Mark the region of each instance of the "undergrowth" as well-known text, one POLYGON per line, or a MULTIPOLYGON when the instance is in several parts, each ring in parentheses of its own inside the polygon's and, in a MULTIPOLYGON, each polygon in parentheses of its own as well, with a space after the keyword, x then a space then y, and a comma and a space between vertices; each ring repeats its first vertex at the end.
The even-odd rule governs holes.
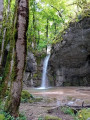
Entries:
POLYGON ((15 118, 8 113, 4 111, 4 107, 5 101, 0 101, 0 120, 27 120, 25 115, 23 114, 25 113, 20 113, 18 118, 15 119, 15 118))
POLYGON ((90 119, 90 108, 82 108, 81 110, 77 111, 77 114, 74 114, 74 110, 72 108, 68 107, 62 107, 61 109, 65 114, 69 114, 69 115, 73 116, 74 120, 86 120, 90 119))

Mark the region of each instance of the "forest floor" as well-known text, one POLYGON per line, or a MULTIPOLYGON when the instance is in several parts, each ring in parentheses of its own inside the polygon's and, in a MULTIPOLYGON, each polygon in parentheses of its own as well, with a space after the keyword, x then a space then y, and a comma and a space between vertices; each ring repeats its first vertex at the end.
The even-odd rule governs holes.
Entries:
POLYGON ((25 87, 24 90, 26 90, 31 93, 30 94, 34 95, 34 97, 42 97, 43 99, 43 100, 39 102, 29 103, 21 103, 20 108, 20 112, 24 112, 27 117, 28 120, 39 120, 39 118, 43 118, 44 116, 49 115, 57 116, 63 120, 74 120, 74 118, 70 115, 66 114, 59 109, 57 109, 56 108, 58 108, 58 106, 63 106, 67 105, 72 106, 82 106, 83 101, 84 103, 84 105, 90 105, 90 87, 68 87, 52 88, 44 90, 32 88, 29 88, 25 87), (54 109, 55 108, 56 110, 53 112, 49 113, 48 111, 52 109, 54 109))

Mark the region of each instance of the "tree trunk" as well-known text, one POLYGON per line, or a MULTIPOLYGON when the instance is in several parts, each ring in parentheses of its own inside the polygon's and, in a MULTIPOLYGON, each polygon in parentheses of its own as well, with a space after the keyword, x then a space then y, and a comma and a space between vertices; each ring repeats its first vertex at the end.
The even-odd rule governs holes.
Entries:
MULTIPOLYGON (((49 25, 49 21, 47 17, 47 21, 46 30, 46 38, 48 42, 48 35, 49 25)), ((47 45, 46 47, 46 52, 47 50, 47 45)))
MULTIPOLYGON (((4 58, 3 59, 4 48, 5 40, 6 30, 6 26, 3 31, 3 34, 1 47, 0 52, 1 50, 0 57, 0 66, 2 69, 2 62, 4 58)), ((5 21, 8 21, 10 10, 10 4, 11 0, 8 0, 7 13, 7 15, 5 19, 7 20, 5 21)), ((3 12, 3 1, 0 9, 2 9, 2 14, 3 12)), ((3 15, 1 15, 1 20, 3 20, 3 15)), ((1 1, 3 0, 0 0, 1 1)), ((2 29, 2 26, 1 27, 2 29)), ((0 30, 0 32, 1 32, 1 31, 0 30)))
POLYGON ((39 45, 40 37, 40 32, 38 28, 38 38, 37 45, 39 45))
MULTIPOLYGON (((2 22, 3 16, 3 0, 0 0, 0 21, 1 23, 2 22)), ((0 23, 0 31, 1 33, 2 24, 0 23)))
MULTIPOLYGON (((2 22, 1 24, 3 17, 3 0, 0 0, 0 36, 1 34, 2 22)), ((0 54, 0 68, 1 66, 1 52, 0 54)), ((1 51, 1 44, 0 46, 0 53, 1 51)))
POLYGON ((10 112, 11 115, 15 117, 18 117, 19 113, 18 111, 19 109, 21 95, 22 87, 23 74, 24 70, 26 54, 26 34, 28 19, 28 0, 18 0, 18 1, 17 5, 18 3, 17 18, 17 37, 15 45, 16 46, 15 51, 15 55, 14 59, 15 58, 13 70, 11 71, 13 71, 12 76, 13 81, 12 82, 11 89, 11 93, 7 100, 5 110, 9 112, 10 112))
POLYGON ((55 22, 55 36, 56 34, 57 28, 57 24, 55 22))

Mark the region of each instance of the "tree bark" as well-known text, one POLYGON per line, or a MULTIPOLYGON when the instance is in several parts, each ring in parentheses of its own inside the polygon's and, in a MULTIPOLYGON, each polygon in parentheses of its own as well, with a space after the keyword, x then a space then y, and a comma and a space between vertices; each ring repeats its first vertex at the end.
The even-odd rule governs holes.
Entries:
MULTIPOLYGON (((0 0, 0 35, 1 33, 2 24, 3 14, 3 0, 0 0)), ((1 52, 0 54, 0 67, 1 65, 1 52)), ((1 51, 1 45, 0 47, 0 53, 1 51)))
MULTIPOLYGON (((2 67, 3 56, 4 50, 5 37, 6 33, 6 26, 3 31, 3 34, 1 47, 0 52, 1 50, 0 57, 0 67, 2 67)), ((0 0, 0 6, 1 4, 0 13, 0 19, 2 22, 4 18, 3 17, 3 0, 0 0)), ((9 15, 10 11, 10 4, 11 0, 8 0, 7 13, 7 15, 5 19, 6 19, 7 22, 8 20, 9 15)), ((2 25, 1 24, 0 29, 2 29, 2 25)), ((1 31, 0 30, 0 32, 1 32, 1 31)))
POLYGON ((19 109, 21 95, 22 87, 23 74, 24 70, 26 55, 26 35, 28 19, 28 0, 18 0, 18 1, 17 5, 18 3, 17 18, 17 33, 15 47, 16 45, 15 51, 15 55, 14 59, 15 58, 13 70, 11 71, 15 72, 12 74, 14 74, 12 79, 13 79, 11 87, 11 93, 7 100, 5 110, 9 112, 10 112, 11 115, 15 117, 18 117, 19 113, 18 111, 19 109))

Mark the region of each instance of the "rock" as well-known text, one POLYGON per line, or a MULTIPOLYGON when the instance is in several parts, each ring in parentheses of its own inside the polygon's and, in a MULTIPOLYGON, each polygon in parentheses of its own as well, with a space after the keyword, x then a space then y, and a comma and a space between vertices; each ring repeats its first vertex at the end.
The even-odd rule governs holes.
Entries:
POLYGON ((37 53, 33 54, 33 53, 28 51, 26 63, 26 69, 24 75, 24 79, 23 80, 25 84, 23 85, 26 85, 28 87, 32 86, 33 87, 37 87, 41 85, 42 71, 43 65, 43 61, 46 55, 46 53, 45 52, 41 53, 37 53))
POLYGON ((37 65, 36 60, 33 53, 29 52, 28 51, 27 57, 26 68, 26 72, 28 72, 33 73, 37 71, 37 65))
POLYGON ((74 105, 74 102, 73 101, 70 101, 66 104, 70 106, 74 105))
POLYGON ((90 120, 90 116, 89 118, 86 120, 90 120))
POLYGON ((24 74, 23 80, 25 85, 28 86, 34 86, 34 82, 33 75, 37 70, 37 65, 36 60, 33 53, 29 52, 27 53, 26 64, 26 68, 24 74))
POLYGON ((69 28, 67 29, 65 34, 61 37, 63 37, 63 41, 56 44, 52 47, 51 57, 49 63, 50 63, 49 68, 49 72, 53 77, 53 79, 52 80, 54 85, 59 86, 63 86, 70 85, 74 86, 77 85, 81 86, 85 85, 90 86, 90 18, 88 17, 84 18, 82 18, 84 19, 77 23, 71 23, 69 28))

